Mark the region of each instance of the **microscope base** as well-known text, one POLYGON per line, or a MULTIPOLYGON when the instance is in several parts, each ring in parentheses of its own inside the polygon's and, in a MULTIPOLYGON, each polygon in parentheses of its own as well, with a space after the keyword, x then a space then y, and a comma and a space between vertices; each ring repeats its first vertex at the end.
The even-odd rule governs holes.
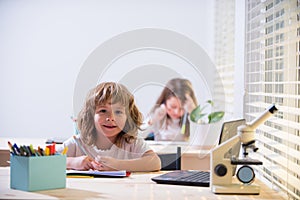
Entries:
POLYGON ((236 184, 231 184, 229 185, 212 185, 211 187, 211 191, 216 194, 259 194, 260 192, 260 187, 256 185, 252 185, 236 184))

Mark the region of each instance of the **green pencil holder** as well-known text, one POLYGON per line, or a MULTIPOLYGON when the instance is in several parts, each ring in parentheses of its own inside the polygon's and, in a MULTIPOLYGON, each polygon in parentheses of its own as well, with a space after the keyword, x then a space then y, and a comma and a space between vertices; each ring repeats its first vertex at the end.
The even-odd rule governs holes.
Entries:
POLYGON ((10 158, 10 185, 11 189, 16 189, 26 191, 34 191, 64 188, 66 187, 66 155, 38 156, 34 156, 30 157, 11 155, 10 158))

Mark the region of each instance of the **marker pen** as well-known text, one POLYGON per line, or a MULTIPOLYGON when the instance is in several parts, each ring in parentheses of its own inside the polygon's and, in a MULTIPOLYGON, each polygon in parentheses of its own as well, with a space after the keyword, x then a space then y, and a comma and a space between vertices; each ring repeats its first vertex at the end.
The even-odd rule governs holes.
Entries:
POLYGON ((181 133, 182 134, 184 134, 186 129, 186 124, 188 112, 186 111, 185 111, 182 122, 181 133))

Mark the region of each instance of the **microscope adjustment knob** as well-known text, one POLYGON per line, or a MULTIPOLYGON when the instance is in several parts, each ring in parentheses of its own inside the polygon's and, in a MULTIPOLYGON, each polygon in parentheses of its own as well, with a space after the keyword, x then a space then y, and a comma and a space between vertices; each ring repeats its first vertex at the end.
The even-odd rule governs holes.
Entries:
POLYGON ((227 170, 226 166, 222 164, 218 164, 218 166, 217 164, 214 170, 215 174, 219 176, 225 176, 227 174, 227 170))

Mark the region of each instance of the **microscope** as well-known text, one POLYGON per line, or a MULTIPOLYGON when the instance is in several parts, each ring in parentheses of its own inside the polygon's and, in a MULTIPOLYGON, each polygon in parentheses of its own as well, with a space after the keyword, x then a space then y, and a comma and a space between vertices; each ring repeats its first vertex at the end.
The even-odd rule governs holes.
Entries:
POLYGON ((261 188, 257 185, 251 184, 254 180, 255 176, 253 168, 248 165, 262 165, 262 162, 258 160, 249 158, 248 153, 249 149, 255 152, 259 149, 255 145, 255 131, 258 126, 262 124, 278 110, 273 104, 272 106, 251 122, 244 125, 238 126, 238 134, 225 142, 216 147, 211 151, 210 162, 210 187, 212 192, 218 194, 259 194, 261 188), (232 158, 225 157, 225 155, 236 143, 241 143, 243 153, 241 158, 230 157, 232 158), (233 182, 233 169, 238 165, 242 165, 238 170, 236 176, 239 182, 233 182))

